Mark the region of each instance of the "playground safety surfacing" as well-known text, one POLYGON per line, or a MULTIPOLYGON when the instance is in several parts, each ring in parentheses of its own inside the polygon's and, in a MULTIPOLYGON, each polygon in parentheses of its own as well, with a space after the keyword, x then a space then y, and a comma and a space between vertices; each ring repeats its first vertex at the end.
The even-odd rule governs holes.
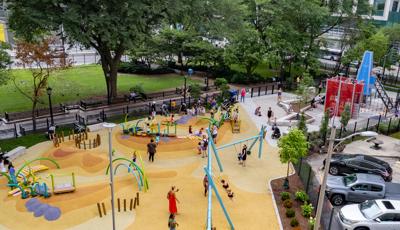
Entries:
MULTIPOLYGON (((167 229, 168 217, 168 206, 167 193, 173 184, 180 189, 177 195, 179 201, 176 219, 179 225, 178 229, 206 229, 207 199, 204 195, 203 179, 204 175, 203 169, 208 160, 197 154, 197 140, 193 139, 162 138, 158 146, 154 163, 149 163, 145 151, 149 138, 122 135, 122 130, 119 126, 113 130, 113 140, 114 158, 122 157, 130 159, 135 149, 143 158, 144 170, 149 183, 148 191, 139 191, 137 182, 133 174, 121 167, 115 174, 115 198, 121 199, 121 213, 116 207, 116 229, 134 229, 149 230, 167 229), (137 192, 140 192, 140 204, 135 209, 124 211, 122 202, 124 198, 128 201, 135 198, 137 192)), ((33 213, 28 211, 24 204, 30 199, 23 199, 19 196, 8 196, 7 179, 0 176, 0 229, 29 229, 33 227, 43 229, 111 229, 111 210, 109 176, 105 174, 108 164, 108 140, 106 131, 89 133, 90 136, 101 135, 102 142, 100 146, 89 150, 77 149, 72 141, 65 141, 56 149, 51 142, 43 142, 28 149, 26 154, 13 162, 17 169, 25 162, 40 157, 46 157, 56 160, 61 168, 57 169, 50 162, 42 161, 34 163, 48 166, 50 169, 37 174, 40 181, 51 185, 49 174, 53 174, 56 184, 70 183, 72 171, 76 180, 76 190, 71 193, 53 195, 48 198, 36 197, 40 202, 60 209, 61 215, 57 220, 49 221, 42 217, 35 217, 33 213), (107 215, 100 218, 96 203, 104 203, 107 215)), ((247 159, 246 167, 239 166, 236 155, 242 146, 239 145, 219 151, 224 172, 220 173, 214 156, 213 170, 215 183, 236 229, 279 229, 278 220, 273 207, 272 195, 269 190, 269 180, 286 174, 286 166, 279 163, 278 150, 264 142, 262 159, 257 158, 258 144, 247 159), (228 181, 235 196, 230 200, 219 182, 222 178, 228 181)), ((240 109, 240 117, 242 121, 241 134, 232 134, 229 121, 220 129, 217 146, 256 135, 259 131, 244 110, 240 109)), ((207 122, 198 118, 192 118, 177 126, 177 136, 187 135, 189 125, 193 126, 194 131, 207 127, 207 122)), ((212 221, 217 230, 230 228, 216 199, 214 196, 212 221)), ((141 166, 138 157, 137 164, 141 166)))

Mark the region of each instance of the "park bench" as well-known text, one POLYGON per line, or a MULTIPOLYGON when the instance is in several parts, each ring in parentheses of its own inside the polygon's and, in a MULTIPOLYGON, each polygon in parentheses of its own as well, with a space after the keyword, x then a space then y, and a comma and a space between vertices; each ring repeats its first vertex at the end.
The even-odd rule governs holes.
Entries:
POLYGON ((80 102, 80 106, 86 110, 87 109, 90 107, 95 107, 101 105, 102 105, 102 101, 85 101, 81 100, 80 102))
POLYGON ((76 104, 72 105, 70 105, 62 104, 61 102, 60 106, 62 111, 65 113, 69 112, 71 110, 80 109, 80 106, 76 104))
POLYGON ((6 157, 11 161, 15 160, 18 157, 26 153, 26 147, 22 146, 18 146, 20 147, 15 148, 12 150, 5 154, 3 155, 6 157))
POLYGON ((146 100, 145 97, 144 98, 141 94, 137 94, 135 97, 131 97, 129 94, 125 95, 124 94, 125 101, 131 102, 129 101, 135 101, 135 102, 139 100, 145 101, 146 100))

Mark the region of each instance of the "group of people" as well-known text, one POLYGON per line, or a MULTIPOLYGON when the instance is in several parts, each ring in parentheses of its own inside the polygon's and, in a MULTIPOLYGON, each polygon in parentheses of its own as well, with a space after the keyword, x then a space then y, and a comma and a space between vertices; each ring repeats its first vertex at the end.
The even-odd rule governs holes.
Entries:
MULTIPOLYGON (((233 191, 229 188, 229 186, 228 182, 223 179, 221 179, 220 183, 221 181, 222 186, 227 193, 228 197, 231 199, 233 199, 234 195, 233 191)), ((203 179, 204 192, 204 196, 206 197, 208 192, 209 184, 209 180, 207 175, 205 175, 203 179)))

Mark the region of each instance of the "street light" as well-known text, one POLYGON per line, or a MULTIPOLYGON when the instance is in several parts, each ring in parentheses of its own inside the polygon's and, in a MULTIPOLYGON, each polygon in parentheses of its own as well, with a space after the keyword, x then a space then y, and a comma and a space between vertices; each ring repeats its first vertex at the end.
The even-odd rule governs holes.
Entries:
POLYGON ((343 138, 339 139, 335 139, 336 132, 336 128, 334 125, 331 130, 331 134, 330 134, 328 150, 327 156, 324 167, 324 172, 318 199, 316 215, 315 221, 314 230, 319 230, 320 226, 320 222, 321 218, 325 195, 326 185, 329 170, 330 166, 331 157, 334 149, 340 144, 344 141, 355 136, 373 137, 378 135, 377 133, 372 131, 358 132, 343 138), (334 147, 333 145, 335 141, 339 141, 339 143, 334 147))
POLYGON ((49 87, 45 90, 47 90, 47 92, 49 100, 49 105, 51 120, 51 126, 54 126, 53 112, 52 107, 52 103, 51 99, 52 89, 53 88, 49 87))
POLYGON ((105 123, 104 122, 103 127, 108 129, 109 139, 109 165, 110 179, 111 197, 111 202, 112 218, 112 222, 113 230, 115 230, 115 219, 114 200, 114 185, 113 176, 112 157, 112 129, 117 125, 113 123, 105 123))
MULTIPOLYGON (((186 100, 187 84, 187 77, 185 74, 184 79, 184 102, 186 105, 186 100)), ((193 73, 193 69, 189 68, 188 71, 189 78, 193 73)))

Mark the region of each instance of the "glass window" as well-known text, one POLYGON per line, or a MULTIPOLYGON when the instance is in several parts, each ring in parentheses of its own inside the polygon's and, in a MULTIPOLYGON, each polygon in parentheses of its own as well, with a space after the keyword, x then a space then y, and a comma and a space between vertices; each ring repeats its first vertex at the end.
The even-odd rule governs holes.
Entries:
POLYGON ((355 190, 364 191, 368 191, 369 189, 369 185, 365 184, 356 184, 358 185, 354 185, 352 188, 355 190))
POLYGON ((346 186, 353 183, 357 180, 357 178, 355 174, 353 174, 343 177, 344 183, 346 186))
POLYGON ((398 7, 398 1, 394 1, 392 6, 392 10, 390 11, 396 12, 398 7))
POLYGON ((383 189, 383 187, 378 185, 371 185, 371 191, 377 192, 381 192, 383 189))
POLYGON ((379 16, 383 16, 384 12, 385 4, 386 4, 386 0, 375 0, 374 3, 373 7, 374 11, 374 15, 379 16))
POLYGON ((369 6, 369 0, 358 0, 357 3, 357 13, 363 15, 368 15, 369 13, 370 4, 369 6))
POLYGON ((372 219, 373 218, 380 214, 382 212, 381 210, 374 200, 369 200, 364 202, 359 205, 360 210, 364 216, 368 219, 372 219))
POLYGON ((382 221, 394 221, 396 216, 396 214, 392 213, 387 213, 382 215, 378 218, 382 221))

